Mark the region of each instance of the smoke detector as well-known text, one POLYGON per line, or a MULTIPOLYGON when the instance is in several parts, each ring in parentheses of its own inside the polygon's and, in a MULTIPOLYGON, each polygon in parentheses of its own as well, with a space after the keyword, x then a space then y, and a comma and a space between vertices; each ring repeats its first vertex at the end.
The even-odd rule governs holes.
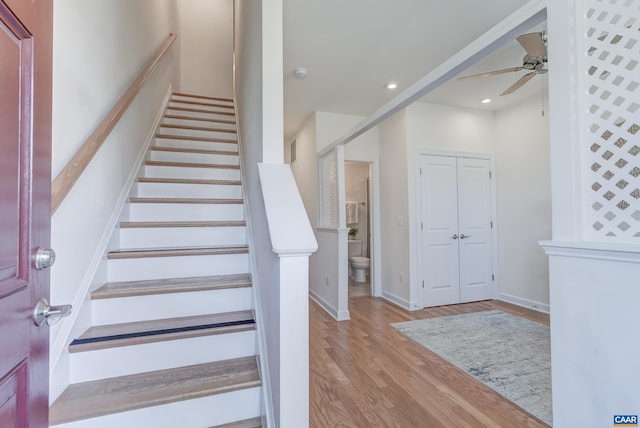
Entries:
POLYGON ((294 77, 298 79, 304 79, 308 75, 308 71, 307 68, 301 67, 297 68, 293 71, 293 73, 294 77))

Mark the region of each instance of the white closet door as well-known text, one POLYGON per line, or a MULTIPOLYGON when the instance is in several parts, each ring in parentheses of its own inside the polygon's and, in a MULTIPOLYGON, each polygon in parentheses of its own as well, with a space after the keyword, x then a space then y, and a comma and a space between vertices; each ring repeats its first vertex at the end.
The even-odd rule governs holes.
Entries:
POLYGON ((422 263, 423 297, 423 306, 428 307, 489 299, 493 298, 492 257, 490 161, 482 159, 422 155, 421 160, 422 263))
POLYGON ((457 171, 456 158, 440 156, 425 156, 421 156, 422 226, 422 267, 424 284, 423 299, 423 306, 436 306, 459 302, 459 263, 458 240, 457 171))
POLYGON ((482 159, 457 158, 458 186, 459 253, 460 263, 460 303, 490 299, 493 298, 492 275, 491 210, 490 161, 482 159))

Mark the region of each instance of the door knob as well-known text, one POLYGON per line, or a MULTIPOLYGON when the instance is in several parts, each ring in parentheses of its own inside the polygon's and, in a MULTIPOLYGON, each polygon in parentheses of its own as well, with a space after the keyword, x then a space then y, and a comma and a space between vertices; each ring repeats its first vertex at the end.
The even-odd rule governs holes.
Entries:
POLYGON ((45 269, 50 267, 54 264, 56 259, 56 255, 54 250, 50 248, 38 248, 36 253, 34 257, 34 261, 36 269, 40 270, 45 269))
POLYGON ((453 234, 455 235, 451 236, 451 239, 457 240, 459 237, 457 234, 453 234))
POLYGON ((460 237, 460 239, 466 239, 472 237, 469 235, 461 234, 460 237))
POLYGON ((34 323, 40 327, 46 322, 48 326, 52 326, 62 318, 71 315, 72 305, 67 305, 51 306, 46 299, 42 298, 38 300, 38 301, 34 310, 33 315, 34 323))

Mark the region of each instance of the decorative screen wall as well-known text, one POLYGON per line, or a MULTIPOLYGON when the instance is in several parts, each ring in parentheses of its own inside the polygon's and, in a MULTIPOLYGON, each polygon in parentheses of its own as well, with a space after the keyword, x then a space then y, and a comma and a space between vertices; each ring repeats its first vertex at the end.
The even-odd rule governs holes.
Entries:
POLYGON ((338 165, 337 152, 333 150, 320 158, 320 199, 319 203, 320 211, 320 227, 329 228, 337 228, 339 225, 338 200, 338 165))
POLYGON ((589 142, 587 156, 591 189, 586 198, 587 217, 591 224, 591 236, 597 237, 640 238, 640 13, 640 0, 584 0, 586 4, 586 30, 585 34, 586 74, 583 80, 583 88, 586 92, 589 142))

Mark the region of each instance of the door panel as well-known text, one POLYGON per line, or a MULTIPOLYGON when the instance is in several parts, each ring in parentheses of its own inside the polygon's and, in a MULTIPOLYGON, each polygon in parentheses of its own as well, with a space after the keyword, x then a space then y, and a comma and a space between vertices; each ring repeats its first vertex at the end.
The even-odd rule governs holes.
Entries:
POLYGON ((490 161, 483 159, 458 158, 458 177, 459 229, 461 238, 459 243, 460 259, 460 303, 489 299, 493 298, 492 287, 491 202, 490 169, 490 161))
POLYGON ((48 247, 50 242, 51 84, 51 0, 0 0, 0 154, 0 265, 0 426, 41 428, 48 427, 48 353, 49 333, 47 328, 37 328, 32 320, 32 311, 38 298, 48 298, 49 284, 49 271, 36 271, 31 260, 38 247, 48 247))
POLYGON ((422 277, 424 281, 423 298, 423 306, 427 307, 488 299, 493 298, 492 266, 490 161, 482 159, 460 158, 444 156, 426 156, 421 156, 421 202, 422 224, 422 277))
POLYGON ((458 233, 457 206, 457 185, 456 162, 455 158, 436 156, 422 156, 421 160, 422 218, 423 225, 422 236, 422 264, 424 285, 423 296, 423 306, 432 306, 449 304, 459 299, 459 261, 457 240, 452 238, 458 233))

